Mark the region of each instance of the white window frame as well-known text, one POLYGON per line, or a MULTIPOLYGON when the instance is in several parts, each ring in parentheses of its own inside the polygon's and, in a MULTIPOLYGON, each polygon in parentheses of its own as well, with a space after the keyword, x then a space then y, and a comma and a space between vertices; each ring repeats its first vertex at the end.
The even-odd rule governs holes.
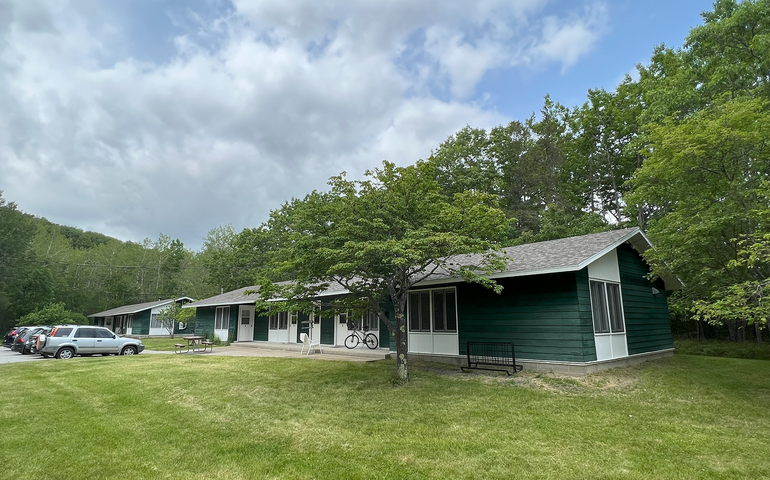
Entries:
POLYGON ((230 306, 225 306, 221 307, 216 307, 215 315, 214 330, 229 330, 230 314, 230 306))
MULTIPOLYGON (((458 308, 458 299, 456 287, 425 289, 410 291, 407 300, 407 326, 409 332, 418 333, 445 333, 454 335, 458 334, 459 315, 458 308), (421 317, 420 329, 412 329, 412 323, 411 319, 412 311, 412 304, 413 294, 422 299, 421 295, 427 293, 428 297, 429 307, 428 329, 422 328, 423 324, 423 320, 421 317), (444 311, 444 329, 439 330, 435 328, 436 322, 434 299, 437 292, 444 292, 442 308, 444 311), (446 300, 446 292, 452 292, 454 299, 454 329, 447 329, 446 300)), ((421 304, 416 312, 423 313, 421 304)))
POLYGON ((589 288, 592 318, 594 334, 599 335, 625 334, 626 330, 621 285, 619 282, 615 282, 604 280, 589 279, 589 288), (615 291, 616 304, 611 305, 610 298, 610 285, 615 291), (599 324, 606 318, 606 330, 604 325, 599 324), (602 295, 597 295, 595 286, 601 289, 598 292, 602 295), (619 316, 620 326, 619 330, 616 322, 619 316), (597 319, 597 313, 601 314, 604 317, 597 319), (616 311, 612 306, 618 307, 616 311))

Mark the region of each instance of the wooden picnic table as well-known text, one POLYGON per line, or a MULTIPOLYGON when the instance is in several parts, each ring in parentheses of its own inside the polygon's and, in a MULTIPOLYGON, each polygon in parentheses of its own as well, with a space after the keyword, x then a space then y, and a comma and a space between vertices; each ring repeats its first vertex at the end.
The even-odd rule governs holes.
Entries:
POLYGON ((201 351, 201 346, 203 346, 205 352, 205 347, 204 343, 210 343, 208 342, 204 342, 205 338, 201 336, 186 336, 181 338, 186 341, 186 345, 181 343, 175 344, 175 353, 184 353, 181 349, 186 347, 186 353, 190 353, 191 349, 194 354, 196 351, 201 351))

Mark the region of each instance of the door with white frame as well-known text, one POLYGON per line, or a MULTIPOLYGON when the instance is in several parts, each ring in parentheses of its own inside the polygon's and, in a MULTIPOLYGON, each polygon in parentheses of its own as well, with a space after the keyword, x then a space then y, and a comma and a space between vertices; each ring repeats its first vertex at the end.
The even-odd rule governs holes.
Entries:
POLYGON ((344 341, 351 332, 348 327, 348 313, 341 313, 335 316, 335 345, 340 346, 344 345, 344 341))
POLYGON ((248 341, 253 341, 254 337, 254 329, 255 307, 250 305, 241 305, 239 308, 239 319, 237 341, 241 342, 248 341))
POLYGON ((590 280, 590 294, 596 352, 597 360, 605 360, 629 356, 628 352, 620 284, 618 283, 600 280, 590 280))
POLYGON ((269 316, 268 342, 284 343, 288 343, 289 337, 289 330, 288 326, 289 312, 279 312, 269 316))

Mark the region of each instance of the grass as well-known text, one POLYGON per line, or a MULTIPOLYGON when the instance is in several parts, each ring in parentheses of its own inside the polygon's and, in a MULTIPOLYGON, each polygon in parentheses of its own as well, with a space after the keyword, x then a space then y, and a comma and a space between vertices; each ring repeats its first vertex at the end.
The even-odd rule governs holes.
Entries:
POLYGON ((411 384, 394 387, 392 362, 359 363, 296 359, 138 355, 133 357, 82 358, 1 365, 5 387, 0 392, 0 458, 20 460, 4 462, 0 478, 75 479, 89 478, 332 479, 709 479, 757 479, 770 477, 767 449, 770 439, 770 361, 680 355, 631 368, 621 368, 579 378, 523 372, 512 378, 497 374, 461 373, 444 365, 424 364, 413 367, 411 384))
POLYGON ((674 344, 676 354, 697 355, 738 358, 770 360, 770 342, 758 343, 754 341, 736 342, 732 342, 724 340, 713 340, 699 341, 692 339, 675 339, 674 344))

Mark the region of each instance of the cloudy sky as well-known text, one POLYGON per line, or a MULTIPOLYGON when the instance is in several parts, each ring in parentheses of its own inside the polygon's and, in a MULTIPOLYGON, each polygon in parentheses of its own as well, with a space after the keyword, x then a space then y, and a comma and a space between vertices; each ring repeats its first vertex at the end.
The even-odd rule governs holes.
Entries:
POLYGON ((188 248, 197 250, 209 229, 230 223, 238 230, 259 225, 285 201, 325 187, 327 178, 344 170, 354 178, 386 159, 403 166, 425 157, 450 135, 466 125, 487 128, 516 119, 523 120, 539 109, 546 94, 568 107, 583 104, 588 88, 614 88, 636 63, 647 62, 656 44, 680 46, 690 27, 700 24, 699 13, 712 5, 708 0, 464 0, 340 0, 0 0, 0 190, 23 211, 57 222, 137 242, 163 234, 182 240, 188 248))

